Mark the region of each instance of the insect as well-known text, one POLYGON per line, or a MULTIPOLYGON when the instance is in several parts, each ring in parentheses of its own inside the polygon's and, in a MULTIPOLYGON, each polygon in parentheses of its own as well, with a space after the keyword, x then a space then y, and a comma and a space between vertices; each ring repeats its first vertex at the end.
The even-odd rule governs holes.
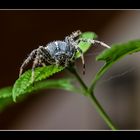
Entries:
POLYGON ((82 51, 79 47, 78 45, 80 42, 81 41, 88 42, 92 44, 96 43, 100 44, 100 45, 105 47, 110 48, 108 45, 100 41, 96 40, 81 38, 77 38, 83 33, 79 30, 78 30, 74 32, 68 36, 66 36, 64 40, 59 40, 48 43, 45 47, 41 46, 40 46, 36 49, 33 50, 25 60, 22 64, 20 68, 19 76, 21 75, 25 66, 32 60, 33 60, 32 70, 32 74, 31 79, 33 83, 34 79, 34 71, 35 69, 38 65, 45 66, 49 63, 49 64, 53 64, 58 66, 61 65, 67 67, 68 67, 71 62, 74 62, 75 57, 77 52, 80 52, 81 56, 81 58, 83 66, 83 75, 85 72, 85 65, 84 56, 82 51))

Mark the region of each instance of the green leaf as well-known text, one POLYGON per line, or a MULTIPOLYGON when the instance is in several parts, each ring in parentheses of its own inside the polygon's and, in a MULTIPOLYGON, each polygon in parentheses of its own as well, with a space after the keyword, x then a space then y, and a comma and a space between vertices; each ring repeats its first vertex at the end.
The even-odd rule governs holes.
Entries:
MULTIPOLYGON (((81 34, 80 38, 92 39, 96 39, 97 37, 97 35, 93 32, 83 32, 85 33, 81 34)), ((79 44, 79 48, 81 49, 83 53, 87 52, 87 50, 91 47, 91 43, 89 43, 81 41, 79 44)), ((78 58, 82 55, 78 52, 77 51, 76 58, 78 58)))
MULTIPOLYGON (((33 93, 33 92, 45 89, 61 89, 77 93, 81 92, 81 90, 74 86, 73 81, 75 80, 71 79, 61 79, 57 80, 58 79, 54 80, 47 80, 41 81, 34 83, 34 86, 32 86, 32 85, 28 87, 23 91, 16 94, 16 98, 19 97, 18 102, 22 101, 26 96, 27 98, 28 93, 33 93)), ((7 87, 0 89, 0 112, 4 110, 5 108, 14 103, 12 99, 12 85, 11 87, 7 87)))
POLYGON ((100 60, 105 61, 105 64, 104 65, 95 76, 94 80, 92 81, 91 90, 95 90, 94 89, 97 83, 109 68, 116 62, 125 56, 129 54, 130 54, 140 51, 140 40, 133 40, 135 41, 130 41, 126 43, 124 43, 112 45, 113 46, 109 49, 104 50, 101 54, 96 57, 97 62, 98 61, 100 60))
POLYGON ((16 95, 17 97, 23 94, 25 94, 33 92, 40 90, 47 89, 62 89, 73 92, 80 92, 80 88, 79 90, 77 87, 76 88, 72 82, 74 81, 71 79, 57 79, 59 80, 55 79, 57 80, 46 80, 34 83, 34 85, 32 86, 30 86, 24 90, 24 91, 17 94, 16 95))
MULTIPOLYGON (((0 99, 0 112, 1 112, 9 106, 13 105, 14 101, 13 103, 12 97, 11 95, 11 97, 7 97, 7 98, 0 99)), ((12 92, 11 93, 12 95, 12 92)))
POLYGON ((10 97, 12 96, 12 87, 10 85, 9 87, 5 87, 1 89, 0 90, 0 99, 10 97))
MULTIPOLYGON (((14 101, 16 101, 17 94, 18 95, 19 95, 26 92, 27 87, 28 89, 32 87, 33 85, 32 81, 31 80, 31 76, 32 72, 33 71, 29 70, 27 71, 17 79, 13 87, 12 94, 13 92, 12 96, 14 101)), ((49 77, 58 72, 62 71, 65 68, 60 66, 58 67, 54 65, 48 65, 50 66, 40 67, 36 68, 35 71, 34 78, 35 76, 34 80, 35 78, 34 82, 37 82, 45 79, 49 77)))
MULTIPOLYGON (((14 104, 12 97, 12 91, 13 87, 11 86, 7 87, 5 87, 1 89, 0 90, 0 112, 1 112, 7 107, 14 104)), ((19 101, 19 102, 23 100, 25 97, 23 96, 22 95, 18 101, 19 101)))
MULTIPOLYGON (((73 81, 72 79, 61 79, 57 80, 58 79, 54 80, 46 80, 33 83, 35 84, 31 84, 27 86, 26 85, 25 83, 25 85, 21 85, 19 86, 20 81, 17 81, 14 86, 13 88, 13 92, 12 96, 14 93, 15 98, 14 96, 15 100, 18 96, 24 95, 28 95, 26 94, 41 90, 46 89, 63 89, 69 91, 78 93, 82 91, 81 90, 74 86, 73 81), (23 91, 22 86, 25 86, 24 90, 23 91)), ((30 77, 31 76, 27 77, 30 78, 30 77)))

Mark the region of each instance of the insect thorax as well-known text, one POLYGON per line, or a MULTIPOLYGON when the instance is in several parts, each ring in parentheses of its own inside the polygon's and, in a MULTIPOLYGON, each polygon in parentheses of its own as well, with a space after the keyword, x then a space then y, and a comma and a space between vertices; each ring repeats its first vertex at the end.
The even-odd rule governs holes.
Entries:
POLYGON ((70 48, 72 47, 65 42, 63 41, 54 41, 48 44, 47 45, 45 48, 49 54, 50 54, 51 58, 60 63, 65 63, 65 61, 70 61, 70 60, 73 56, 75 52, 74 53, 74 49, 70 48))

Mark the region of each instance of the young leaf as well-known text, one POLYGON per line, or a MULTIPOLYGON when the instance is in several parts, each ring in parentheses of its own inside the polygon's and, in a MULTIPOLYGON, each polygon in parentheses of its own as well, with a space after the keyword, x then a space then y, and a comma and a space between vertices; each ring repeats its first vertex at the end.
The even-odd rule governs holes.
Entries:
MULTIPOLYGON (((31 80, 31 76, 32 72, 33 71, 29 70, 27 71, 17 79, 13 87, 12 94, 13 92, 12 96, 14 101, 16 101, 17 94, 18 95, 24 93, 26 90, 28 88, 32 86, 33 86, 33 84, 31 80)), ((60 66, 58 67, 54 65, 48 65, 50 66, 40 67, 36 68, 35 71, 34 78, 35 76, 34 81, 35 82, 37 82, 45 79, 49 77, 58 72, 62 71, 65 68, 60 66)))
POLYGON ((129 54, 130 54, 140 51, 140 40, 133 40, 135 41, 130 41, 126 43, 117 44, 113 45, 112 46, 110 49, 107 49, 101 53, 101 54, 96 57, 97 62, 98 61, 101 60, 105 61, 105 64, 104 65, 95 76, 94 80, 92 82, 91 88, 89 89, 94 90, 95 86, 97 82, 112 65, 120 59, 129 54))
MULTIPOLYGON (((97 37, 97 35, 93 32, 83 32, 85 33, 81 34, 80 38, 92 39, 96 39, 97 37)), ((81 41, 79 44, 79 47, 82 51, 84 53, 91 47, 91 43, 81 41)), ((77 51, 76 58, 78 58, 82 55, 78 52, 77 51)))

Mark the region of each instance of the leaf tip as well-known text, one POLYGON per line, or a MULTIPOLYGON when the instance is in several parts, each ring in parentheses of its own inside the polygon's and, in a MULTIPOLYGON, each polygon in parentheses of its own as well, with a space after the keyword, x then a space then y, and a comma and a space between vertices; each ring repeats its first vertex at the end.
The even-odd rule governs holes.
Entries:
POLYGON ((17 103, 16 102, 16 96, 14 90, 14 89, 13 87, 12 94, 12 98, 13 102, 17 103))
POLYGON ((17 103, 16 102, 16 96, 14 95, 12 95, 13 102, 17 103))

